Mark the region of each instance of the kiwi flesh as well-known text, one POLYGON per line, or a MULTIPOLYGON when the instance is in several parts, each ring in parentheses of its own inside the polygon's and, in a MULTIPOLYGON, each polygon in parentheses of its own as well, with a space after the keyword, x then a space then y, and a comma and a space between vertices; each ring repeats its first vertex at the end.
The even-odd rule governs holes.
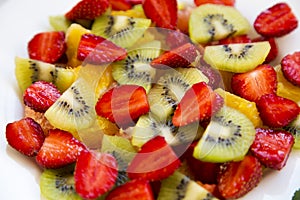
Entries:
POLYGON ((249 71, 253 69, 264 62, 271 48, 269 42, 257 42, 253 43, 243 43, 233 44, 219 45, 209 46, 205 47, 203 58, 205 62, 206 62, 214 68, 225 71, 237 73, 243 73, 249 71))
POLYGON ((191 13, 189 21, 189 31, 191 39, 193 42, 205 44, 206 43, 226 38, 230 36, 235 36, 249 33, 250 25, 247 19, 243 16, 241 14, 237 9, 231 6, 218 5, 214 4, 204 4, 194 9, 191 13))
POLYGON ((49 22, 52 28, 56 31, 62 31, 66 32, 69 27, 70 26, 72 22, 69 20, 63 15, 57 15, 53 16, 49 16, 49 22))
POLYGON ((220 163, 230 161, 237 161, 242 160, 248 151, 251 145, 255 138, 255 134, 256 132, 252 122, 243 114, 237 110, 227 106, 223 106, 213 117, 204 132, 203 135, 194 149, 193 156, 197 159, 207 162, 211 162, 220 163))
POLYGON ((284 127, 284 129, 292 134, 294 138, 294 143, 293 148, 298 149, 300 149, 300 115, 298 115, 298 117, 288 125, 289 126, 284 127))

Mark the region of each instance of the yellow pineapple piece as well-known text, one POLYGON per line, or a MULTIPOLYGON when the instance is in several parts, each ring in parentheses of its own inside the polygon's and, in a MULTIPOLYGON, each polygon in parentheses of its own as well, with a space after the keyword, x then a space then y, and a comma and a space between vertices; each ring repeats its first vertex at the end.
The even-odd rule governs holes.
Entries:
POLYGON ((142 5, 137 5, 135 6, 131 9, 124 11, 111 11, 111 15, 119 15, 131 17, 136 18, 147 18, 144 13, 144 11, 142 7, 142 5))

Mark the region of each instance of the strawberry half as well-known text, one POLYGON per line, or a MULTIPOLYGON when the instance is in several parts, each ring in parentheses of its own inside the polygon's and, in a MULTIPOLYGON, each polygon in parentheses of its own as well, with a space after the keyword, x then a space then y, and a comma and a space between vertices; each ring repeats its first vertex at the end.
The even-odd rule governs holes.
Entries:
POLYGON ((86 63, 99 64, 110 63, 116 61, 122 60, 122 59, 126 58, 127 53, 125 49, 120 47, 116 45, 110 41, 100 36, 97 36, 93 34, 84 34, 81 38, 78 48, 77 55, 78 60, 88 62, 86 63))
POLYGON ((173 116, 172 121, 175 126, 183 126, 196 121, 202 121, 209 120, 213 113, 217 111, 223 104, 223 99, 217 96, 219 95, 213 91, 211 87, 204 82, 200 82, 195 84, 189 89, 187 91, 182 98, 177 107, 175 111, 173 116))
POLYGON ((47 168, 59 168, 75 162, 76 161, 78 156, 82 150, 86 149, 85 145, 79 141, 75 138, 73 136, 71 133, 57 129, 53 129, 55 130, 49 130, 49 135, 46 137, 44 142, 41 148, 36 157, 36 160, 38 164, 42 167, 47 168))
POLYGON ((245 73, 235 74, 232 76, 231 83, 231 87, 234 93, 237 95, 250 101, 254 101, 255 102, 260 99, 262 95, 273 93, 276 93, 277 87, 277 79, 276 72, 272 66, 266 64, 262 65, 261 65, 250 71, 245 73))
POLYGON ((65 33, 61 31, 54 31, 50 32, 42 32, 35 35, 34 36, 28 43, 27 49, 29 56, 29 58, 49 63, 54 63, 60 59, 64 54, 66 50, 65 35, 65 33))
POLYGON ((251 43, 251 39, 247 36, 249 35, 237 35, 239 36, 230 37, 223 39, 219 40, 219 42, 217 43, 224 45, 222 44, 227 44, 242 43, 251 43))
POLYGON ((177 26, 177 1, 175 0, 144 0, 142 5, 146 16, 154 22, 155 22, 156 26, 163 28, 165 28, 175 30, 177 26))
POLYGON ((169 146, 164 138, 160 136, 156 136, 144 144, 134 158, 127 168, 128 176, 131 179, 143 179, 151 181, 160 180, 164 179, 173 174, 175 170, 179 167, 181 163, 179 159, 175 153, 170 146, 169 146))
POLYGON ((234 6, 235 2, 235 0, 194 0, 195 5, 198 6, 209 3, 212 4, 218 4, 230 6, 234 6))
POLYGON ((252 40, 252 42, 255 42, 268 41, 271 47, 270 51, 266 58, 265 59, 264 63, 269 63, 277 58, 278 54, 278 49, 276 41, 274 37, 268 37, 270 38, 263 37, 259 37, 252 40))
POLYGON ((281 68, 285 78, 293 84, 300 87, 300 51, 298 51, 291 54, 286 55, 281 61, 281 68))
POLYGON ((293 101, 289 99, 282 97, 278 96, 275 94, 266 94, 261 97, 256 103, 261 118, 264 124, 270 127, 278 128, 286 126, 297 117, 300 111, 300 109, 298 105, 293 101))
POLYGON ((97 101, 95 108, 98 115, 106 118, 115 123, 121 127, 126 127, 134 124, 134 121, 140 116, 150 111, 150 107, 148 101, 146 92, 144 88, 140 86, 136 85, 122 85, 113 88, 104 93, 102 97, 97 101))
POLYGON ((29 86, 25 91, 23 95, 23 100, 25 105, 29 107, 38 112, 45 112, 61 95, 60 91, 57 88, 53 83, 44 81, 37 81, 29 86))
POLYGON ((116 181, 118 172, 117 167, 117 162, 115 158, 110 154, 93 151, 84 150, 78 157, 76 164, 74 173, 75 187, 76 191, 79 195, 85 199, 94 199, 105 193, 111 189, 114 185, 116 181))
POLYGON ((111 7, 114 10, 128 10, 132 8, 132 5, 130 1, 128 0, 109 0, 111 7))
POLYGON ((250 148, 253 155, 259 159, 261 163, 267 167, 279 170, 285 166, 291 150, 294 143, 294 138, 291 133, 283 130, 274 130, 270 129, 258 128, 256 131, 256 136, 254 141, 250 148))
POLYGON ((257 32, 263 36, 268 37, 280 37, 289 33, 295 29, 296 29, 298 25, 298 21, 296 17, 293 13, 290 7, 287 3, 281 2, 283 3, 278 3, 264 11, 258 15, 254 22, 254 27, 257 32))
POLYGON ((101 15, 109 8, 109 4, 110 6, 109 0, 81 0, 80 2, 75 5, 72 9, 65 14, 65 16, 67 19, 72 20, 83 19, 92 20, 101 15))
POLYGON ((144 180, 134 179, 116 188, 107 195, 106 200, 154 200, 154 198, 151 186, 148 180, 144 180))
POLYGON ((31 118, 22 118, 21 120, 10 123, 7 124, 6 129, 6 138, 9 145, 21 153, 27 156, 34 156, 37 154, 41 147, 43 143, 45 138, 44 133, 40 125, 35 121, 31 118))
POLYGON ((235 199, 241 197, 257 186, 260 181, 262 177, 262 166, 257 158, 250 155, 246 155, 242 161, 236 162, 230 162, 223 164, 220 168, 220 172, 218 176, 218 188, 221 195, 225 198, 231 199, 235 199))

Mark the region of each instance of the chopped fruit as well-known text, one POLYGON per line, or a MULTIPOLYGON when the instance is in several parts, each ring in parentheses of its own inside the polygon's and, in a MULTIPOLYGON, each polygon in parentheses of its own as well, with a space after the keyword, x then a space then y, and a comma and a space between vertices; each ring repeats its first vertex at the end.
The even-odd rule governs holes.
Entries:
POLYGON ((188 36, 189 26, 189 18, 192 11, 194 7, 195 6, 183 5, 183 8, 180 9, 179 7, 177 15, 178 15, 177 23, 177 27, 181 32, 187 34, 188 36))
POLYGON ((166 44, 168 45, 169 49, 174 49, 185 44, 190 42, 190 41, 189 37, 178 30, 174 31, 169 31, 166 36, 166 44))
POLYGON ((298 21, 296 17, 293 13, 290 7, 287 3, 281 2, 283 3, 278 3, 259 14, 254 22, 254 27, 257 32, 263 36, 268 37, 280 37, 289 33, 295 29, 296 29, 298 25, 298 21))
POLYGON ((53 31, 51 32, 42 32, 35 35, 34 36, 29 42, 27 48, 30 60, 31 59, 39 60, 41 61, 49 63, 54 63, 59 60, 60 57, 65 53, 66 49, 65 37, 65 33, 61 31, 53 31))
POLYGON ((142 5, 146 16, 154 22, 155 22, 156 26, 163 28, 172 29, 172 30, 176 29, 177 23, 177 1, 175 0, 144 0, 142 5))
POLYGON ((71 133, 57 129, 54 129, 49 131, 49 135, 46 137, 44 142, 41 148, 36 157, 36 160, 38 164, 42 167, 47 168, 59 168, 75 162, 76 161, 78 156, 82 150, 86 149, 85 145, 83 144, 75 138, 73 136, 71 133))
POLYGON ((154 198, 151 186, 148 180, 142 180, 134 179, 116 188, 108 194, 108 196, 104 199, 109 200, 129 200, 127 199, 134 200, 154 200, 154 198))
POLYGON ((293 84, 299 87, 300 87, 300 51, 298 51, 291 54, 286 55, 281 61, 281 69, 285 78, 293 84))
POLYGON ((294 143, 294 139, 293 135, 289 132, 282 130, 274 130, 270 129, 258 128, 256 130, 256 134, 255 139, 250 149, 254 156, 258 158, 261 163, 267 167, 279 170, 285 166, 291 150, 294 143))
POLYGON ((164 179, 173 174, 175 170, 179 167, 181 163, 179 159, 175 153, 172 149, 167 143, 164 137, 157 136, 145 143, 129 165, 127 169, 128 175, 130 179, 143 179, 151 181, 160 180, 164 179))
POLYGON ((218 4, 230 6, 234 6, 235 2, 235 0, 194 0, 195 5, 198 6, 205 4, 218 4))
POLYGON ((110 4, 112 8, 112 10, 128 10, 132 8, 132 5, 129 0, 109 0, 110 4))
POLYGON ((275 94, 266 94, 261 97, 257 102, 257 107, 260 114, 260 116, 264 124, 271 127, 278 128, 286 126, 295 119, 298 115, 300 111, 300 109, 298 105, 293 101, 289 99, 278 96, 275 94))
POLYGON ((109 0, 82 0, 77 4, 69 11, 65 14, 65 16, 67 19, 72 20, 83 19, 92 20, 101 15, 109 8, 109 0))
POLYGON ((118 11, 114 10, 111 11, 111 15, 113 16, 117 15, 126 16, 134 18, 147 18, 144 13, 144 11, 142 7, 142 5, 136 5, 132 7, 133 8, 125 11, 121 10, 118 11))
POLYGON ((121 127, 126 127, 130 125, 133 125, 135 120, 140 116, 150 111, 149 105, 145 89, 143 87, 135 85, 122 85, 113 88, 106 92, 98 101, 95 107, 96 111, 98 115, 106 118, 115 123, 121 127))
POLYGON ((196 121, 201 121, 210 119, 213 113, 219 110, 219 109, 223 104, 223 99, 218 96, 205 82, 201 82, 193 85, 184 95, 178 105, 175 111, 173 116, 172 121, 175 126, 183 126, 196 121))
POLYGON ((17 121, 7 124, 6 129, 6 138, 9 145, 21 153, 27 156, 34 156, 37 154, 41 147, 44 141, 45 137, 42 129, 40 125, 35 121, 31 118, 27 117, 17 121))
POLYGON ((230 162, 226 163, 221 166, 220 171, 218 178, 218 188, 222 196, 227 199, 235 199, 241 197, 257 186, 260 181, 262 177, 262 166, 257 158, 253 157, 255 156, 247 155, 242 161, 236 162, 230 162))
POLYGON ((76 192, 85 199, 94 199, 100 196, 110 190, 114 185, 116 181, 118 172, 117 169, 117 162, 115 158, 110 154, 84 150, 80 154, 76 163, 74 174, 76 192))
POLYGON ((43 81, 37 81, 30 86, 26 89, 23 95, 23 100, 25 105, 29 107, 38 112, 45 112, 61 95, 60 91, 57 88, 54 84, 49 82, 43 81))
POLYGON ((204 64, 203 66, 200 62, 196 64, 196 67, 209 79, 207 84, 214 89, 217 88, 218 88, 223 84, 224 80, 221 76, 221 75, 220 71, 217 70, 208 65, 204 64))
POLYGON ((240 35, 238 36, 230 37, 223 39, 219 40, 219 44, 224 44, 222 45, 227 44, 242 43, 250 43, 251 41, 251 39, 247 36, 249 35, 240 35))
POLYGON ((277 58, 278 54, 278 49, 276 41, 274 37, 264 38, 266 37, 259 37, 252 40, 252 42, 268 41, 271 47, 270 51, 265 60, 264 63, 269 63, 277 58))
POLYGON ((276 93, 277 85, 277 81, 276 72, 272 66, 265 64, 257 67, 249 72, 237 74, 233 75, 231 83, 231 87, 234 93, 247 100, 257 102, 260 98, 260 97, 266 94, 276 93))

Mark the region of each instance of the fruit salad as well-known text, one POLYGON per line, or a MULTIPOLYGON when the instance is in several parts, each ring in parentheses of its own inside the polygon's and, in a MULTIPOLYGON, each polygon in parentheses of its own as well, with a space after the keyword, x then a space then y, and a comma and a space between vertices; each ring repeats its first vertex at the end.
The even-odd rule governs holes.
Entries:
POLYGON ((15 55, 15 75, 22 104, 23 117, 5 124, 5 137, 9 151, 16 153, 29 160, 41 171, 37 180, 41 199, 150 199, 166 200, 181 199, 230 199, 251 198, 270 174, 283 175, 293 153, 299 156, 300 142, 300 51, 281 53, 281 41, 297 30, 298 18, 294 9, 288 2, 274 3, 262 9, 250 21, 238 8, 239 1, 229 0, 196 0, 186 3, 168 0, 80 0, 60 14, 49 16, 49 29, 34 33, 26 45, 27 56, 15 55))

